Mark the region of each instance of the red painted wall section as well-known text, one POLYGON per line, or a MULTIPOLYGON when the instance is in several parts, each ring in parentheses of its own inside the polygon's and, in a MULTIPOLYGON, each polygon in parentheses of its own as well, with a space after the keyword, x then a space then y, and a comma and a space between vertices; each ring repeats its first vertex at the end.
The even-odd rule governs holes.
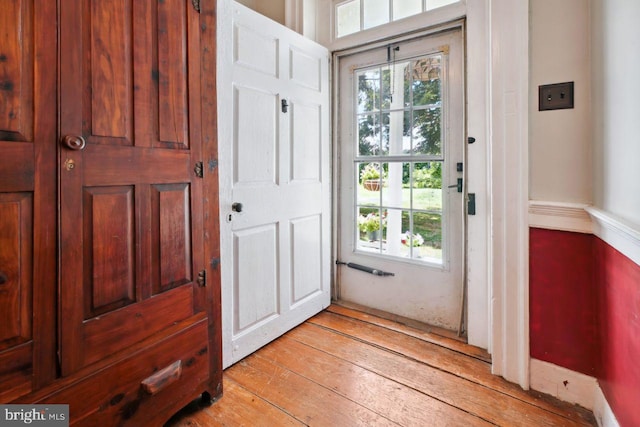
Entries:
POLYGON ((596 376, 599 350, 597 327, 597 312, 598 308, 594 278, 593 235, 531 228, 530 233, 530 351, 531 357, 551 363, 592 376, 596 376))
POLYGON ((598 374, 601 388, 619 423, 622 427, 640 426, 640 266, 598 238, 594 236, 594 252, 597 265, 595 272, 596 276, 599 319, 598 320, 601 344, 600 353, 600 368, 598 374))

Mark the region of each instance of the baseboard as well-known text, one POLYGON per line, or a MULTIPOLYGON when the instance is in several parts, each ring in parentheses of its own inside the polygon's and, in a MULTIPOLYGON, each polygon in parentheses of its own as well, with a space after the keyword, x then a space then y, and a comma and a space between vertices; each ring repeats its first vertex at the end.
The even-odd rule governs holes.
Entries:
POLYGON ((614 248, 629 258, 640 266, 640 225, 632 223, 601 209, 593 207, 587 207, 586 210, 593 220, 594 225, 593 229, 593 233, 614 248))
POLYGON ((620 427, 620 426, 599 385, 596 388, 594 396, 594 405, 593 412, 599 427, 620 427))
POLYGON ((536 359, 530 359, 530 385, 532 389, 545 393, 565 401, 579 405, 590 410, 594 410, 594 401, 595 391, 598 387, 598 383, 596 378, 561 367, 554 364, 536 359))
POLYGON ((564 203, 556 202, 531 200, 529 203, 529 225, 532 227, 573 232, 586 233, 591 234, 593 230, 591 218, 585 209, 589 206, 585 204, 564 203))

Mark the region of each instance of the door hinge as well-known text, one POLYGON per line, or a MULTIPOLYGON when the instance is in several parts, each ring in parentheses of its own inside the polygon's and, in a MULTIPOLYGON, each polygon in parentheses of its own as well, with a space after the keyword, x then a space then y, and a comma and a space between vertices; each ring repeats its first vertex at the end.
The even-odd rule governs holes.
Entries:
POLYGON ((195 10, 199 13, 200 13, 200 0, 192 0, 192 4, 195 10))
POLYGON ((198 274, 197 278, 197 282, 200 287, 205 287, 206 285, 206 270, 201 270, 198 274))
POLYGON ((287 113, 288 111, 289 105, 287 100, 286 99, 282 99, 281 102, 281 109, 283 113, 287 113))
POLYGON ((203 170, 204 172, 203 166, 203 162, 196 162, 194 169, 195 175, 198 177, 203 178, 203 170))

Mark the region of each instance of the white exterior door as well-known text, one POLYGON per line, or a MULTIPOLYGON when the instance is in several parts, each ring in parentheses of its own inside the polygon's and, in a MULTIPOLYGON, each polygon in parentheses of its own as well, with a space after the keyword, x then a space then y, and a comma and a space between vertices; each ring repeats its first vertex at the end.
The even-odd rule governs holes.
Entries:
POLYGON ((457 29, 339 57, 338 106, 340 153, 338 260, 394 274, 391 276, 378 276, 342 265, 338 271, 338 298, 449 329, 457 329, 460 322, 465 260, 464 203, 465 196, 464 139, 464 82, 462 29, 457 29))
POLYGON ((330 214, 331 210, 328 51, 319 45, 243 6, 231 1, 218 1, 218 88, 222 290, 223 366, 231 365, 328 306, 330 302, 330 214))

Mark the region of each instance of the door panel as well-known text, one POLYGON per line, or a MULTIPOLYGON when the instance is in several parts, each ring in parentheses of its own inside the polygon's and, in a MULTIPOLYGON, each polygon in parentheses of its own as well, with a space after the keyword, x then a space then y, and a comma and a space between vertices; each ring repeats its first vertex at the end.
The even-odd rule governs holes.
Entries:
POLYGON ((202 258, 202 235, 193 231, 202 229, 202 183, 193 170, 201 152, 199 132, 193 124, 199 117, 199 100, 199 70, 198 15, 189 0, 169 0, 161 2, 138 2, 130 0, 75 0, 61 3, 61 43, 66 47, 61 52, 61 134, 83 137, 86 142, 84 148, 60 145, 61 231, 61 355, 63 376, 114 353, 194 314, 194 294, 199 291, 194 279, 204 266, 202 258))
POLYGON ((50 315, 55 298, 55 229, 56 223, 55 196, 55 146, 50 142, 55 139, 56 41, 56 2, 35 2, 28 0, 3 1, 0 16, 0 275, 0 402, 8 402, 52 380, 55 372, 54 359, 55 320, 50 315))
POLYGON ((315 314, 330 303, 330 176, 328 54, 326 49, 234 2, 223 2, 219 15, 221 40, 219 54, 219 83, 220 140, 230 142, 220 145, 221 208, 222 222, 221 236, 222 264, 232 267, 223 270, 223 365, 228 366, 315 314))

